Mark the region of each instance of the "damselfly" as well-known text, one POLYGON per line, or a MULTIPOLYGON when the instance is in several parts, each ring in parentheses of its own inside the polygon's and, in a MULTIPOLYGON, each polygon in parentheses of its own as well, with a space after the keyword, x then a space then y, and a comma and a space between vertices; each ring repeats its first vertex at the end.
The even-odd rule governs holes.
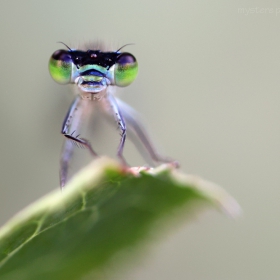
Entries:
POLYGON ((134 110, 128 105, 119 99, 114 97, 113 92, 116 87, 125 87, 131 84, 136 78, 138 71, 138 64, 136 58, 131 54, 127 52, 120 52, 123 47, 115 51, 105 51, 102 45, 93 45, 90 49, 82 50, 72 49, 64 44, 67 49, 61 49, 54 52, 49 61, 49 70, 52 78, 60 84, 74 84, 78 93, 68 111, 63 123, 61 132, 68 140, 65 141, 62 151, 60 163, 60 184, 63 188, 67 181, 69 165, 73 152, 74 147, 73 142, 80 146, 87 148, 93 156, 98 156, 87 139, 80 137, 78 131, 81 124, 83 113, 87 110, 88 106, 99 106, 105 114, 109 115, 114 118, 118 126, 120 133, 120 142, 117 151, 117 155, 123 165, 128 166, 123 155, 123 151, 126 138, 126 128, 131 129, 142 143, 153 161, 170 163, 177 167, 178 163, 171 159, 159 155, 138 118, 135 117, 134 110))

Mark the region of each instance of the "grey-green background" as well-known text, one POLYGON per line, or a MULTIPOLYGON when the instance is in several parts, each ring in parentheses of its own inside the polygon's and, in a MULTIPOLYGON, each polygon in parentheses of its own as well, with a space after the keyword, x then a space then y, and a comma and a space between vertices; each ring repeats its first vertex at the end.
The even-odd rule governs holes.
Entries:
MULTIPOLYGON (((243 216, 235 222, 214 211, 200 217, 190 224, 177 228, 155 245, 144 258, 123 274, 112 274, 109 279, 239 279, 279 279, 280 233, 280 97, 280 4, 276 1, 227 1, 221 0, 203 1, 71 1, 9 1, 1 0, 0 5, 0 80, 0 166, 0 220, 1 224, 23 207, 58 186, 59 155, 63 138, 60 134, 61 124, 72 98, 68 87, 55 84, 50 78, 47 67, 49 57, 57 49, 62 47, 55 42, 62 41, 71 46, 101 38, 117 47, 127 43, 136 43, 126 48, 138 58, 140 70, 138 78, 130 87, 122 90, 122 98, 142 113, 158 143, 165 153, 179 160, 184 171, 200 175, 221 185, 238 200, 243 209, 243 216)), ((111 138, 98 133, 93 141, 102 153, 106 150, 104 143, 113 151, 118 142, 109 143, 111 138)), ((135 165, 142 160, 129 142, 125 154, 135 165)))

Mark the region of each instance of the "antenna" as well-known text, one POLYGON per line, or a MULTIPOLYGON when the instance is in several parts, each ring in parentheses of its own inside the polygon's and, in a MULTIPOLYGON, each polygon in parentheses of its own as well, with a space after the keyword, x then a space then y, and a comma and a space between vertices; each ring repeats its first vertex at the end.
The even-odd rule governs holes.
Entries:
POLYGON ((61 43, 62 44, 66 47, 71 51, 73 50, 64 43, 60 41, 56 43, 61 43))
POLYGON ((129 45, 136 45, 133 43, 130 43, 126 44, 121 47, 116 51, 114 52, 118 52, 123 48, 129 45))

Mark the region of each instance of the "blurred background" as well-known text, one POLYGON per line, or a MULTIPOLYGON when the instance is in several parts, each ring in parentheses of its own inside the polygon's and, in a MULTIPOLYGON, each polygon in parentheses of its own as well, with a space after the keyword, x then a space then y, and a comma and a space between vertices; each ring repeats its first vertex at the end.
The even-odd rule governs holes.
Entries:
MULTIPOLYGON (((34 200, 58 187, 59 156, 63 139, 60 132, 62 122, 73 97, 69 87, 56 84, 48 74, 48 61, 51 54, 63 46, 56 43, 62 41, 71 47, 98 39, 108 42, 116 49, 127 43, 135 44, 124 49, 135 55, 139 63, 139 77, 130 87, 120 90, 122 98, 142 114, 163 153, 179 160, 183 171, 201 176, 219 184, 237 199, 243 209, 243 214, 236 222, 214 211, 207 213, 191 223, 173 230, 151 249, 147 255, 128 270, 110 275, 109 279, 210 279, 279 279, 280 231, 280 78, 280 4, 275 1, 225 1, 221 0, 205 1, 88 1, 9 1, 1 0, 0 5, 1 62, 0 73, 1 80, 0 87, 0 225, 4 224, 11 216, 34 200)), ((92 140, 98 152, 115 151, 118 141, 105 135, 119 135, 105 129, 104 134, 98 132, 92 140)), ((131 164, 141 164, 141 158, 131 143, 127 143, 125 154, 131 164)))

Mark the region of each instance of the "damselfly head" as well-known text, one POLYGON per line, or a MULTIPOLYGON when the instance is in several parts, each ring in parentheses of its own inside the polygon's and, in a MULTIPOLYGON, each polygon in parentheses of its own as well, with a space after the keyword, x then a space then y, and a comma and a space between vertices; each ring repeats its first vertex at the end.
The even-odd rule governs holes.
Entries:
POLYGON ((112 84, 121 87, 129 86, 136 78, 138 71, 138 64, 136 59, 132 54, 125 52, 118 52, 124 47, 112 52, 106 52, 96 49, 90 49, 85 51, 72 49, 64 44, 68 50, 61 49, 54 52, 49 61, 49 70, 52 77, 57 83, 64 84, 75 83, 81 91, 94 94, 102 91, 112 84))

